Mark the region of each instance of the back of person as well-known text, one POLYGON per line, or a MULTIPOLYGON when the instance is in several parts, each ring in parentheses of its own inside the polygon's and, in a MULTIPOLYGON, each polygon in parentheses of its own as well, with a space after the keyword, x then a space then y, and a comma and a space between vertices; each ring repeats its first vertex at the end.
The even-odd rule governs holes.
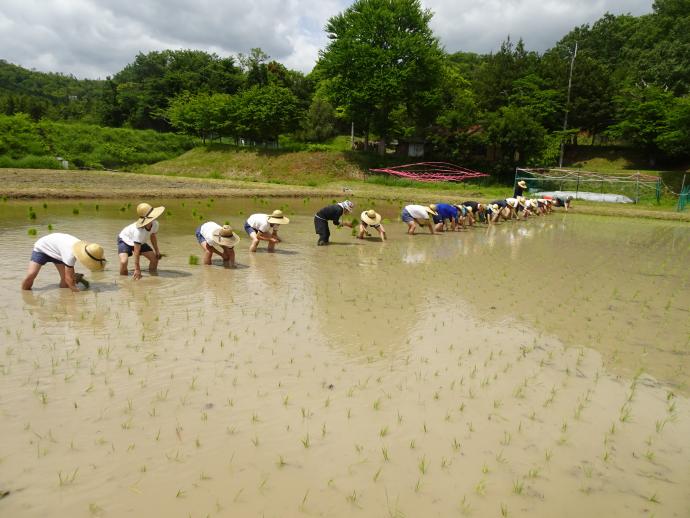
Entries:
POLYGON ((54 259, 56 259, 68 266, 74 266, 76 262, 76 257, 73 251, 74 244, 80 240, 72 235, 61 233, 52 233, 38 239, 34 245, 34 250, 44 253, 54 259))
POLYGON ((452 205, 448 204, 440 203, 442 204, 436 204, 437 210, 439 217, 443 220, 453 219, 457 219, 458 215, 458 209, 452 205))
POLYGON ((151 229, 150 231, 143 227, 137 227, 137 223, 133 223, 125 227, 120 233, 118 237, 129 246, 132 246, 136 243, 143 244, 147 244, 150 238, 150 235, 157 233, 159 229, 159 225, 158 221, 153 221, 151 224, 151 229))
POLYGON ((316 213, 316 217, 328 221, 338 221, 343 214, 344 210, 339 204, 333 204, 322 208, 316 213))

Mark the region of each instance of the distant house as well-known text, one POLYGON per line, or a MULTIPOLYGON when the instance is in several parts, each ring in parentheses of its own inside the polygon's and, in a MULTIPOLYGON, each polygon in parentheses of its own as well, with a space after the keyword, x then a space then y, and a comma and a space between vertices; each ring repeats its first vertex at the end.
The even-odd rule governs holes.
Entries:
POLYGON ((425 153, 426 143, 425 139, 421 137, 410 137, 406 138, 401 138, 397 139, 396 154, 400 156, 404 156, 416 158, 424 157, 425 153))

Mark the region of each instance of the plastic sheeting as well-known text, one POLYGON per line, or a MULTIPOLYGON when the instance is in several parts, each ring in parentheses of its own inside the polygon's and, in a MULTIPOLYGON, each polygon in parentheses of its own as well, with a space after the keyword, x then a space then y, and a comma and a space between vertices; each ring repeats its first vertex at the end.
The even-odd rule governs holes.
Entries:
POLYGON ((579 199, 589 201, 593 201, 613 203, 634 203, 634 200, 626 196, 620 194, 588 192, 584 191, 552 191, 550 192, 543 192, 529 193, 529 197, 537 197, 550 196, 564 198, 571 196, 575 199, 579 199))

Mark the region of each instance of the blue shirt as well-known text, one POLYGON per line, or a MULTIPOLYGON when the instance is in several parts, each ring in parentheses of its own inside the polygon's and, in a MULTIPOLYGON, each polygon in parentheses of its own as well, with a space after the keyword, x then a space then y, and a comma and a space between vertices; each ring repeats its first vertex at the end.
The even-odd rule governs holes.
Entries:
POLYGON ((443 203, 436 206, 439 217, 444 220, 448 219, 452 220, 456 220, 458 217, 458 209, 452 205, 448 204, 443 204, 443 203))

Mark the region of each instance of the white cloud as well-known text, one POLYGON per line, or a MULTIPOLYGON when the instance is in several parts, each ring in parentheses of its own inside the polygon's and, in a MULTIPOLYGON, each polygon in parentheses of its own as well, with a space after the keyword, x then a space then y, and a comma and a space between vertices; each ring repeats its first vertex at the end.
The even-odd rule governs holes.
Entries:
MULTIPOLYGON (((323 29, 329 18, 345 9, 352 0, 0 0, 0 58, 30 68, 74 74, 79 77, 101 78, 115 73, 132 61, 137 53, 155 50, 189 48, 211 51, 224 56, 247 52, 254 47, 259 47, 270 56, 291 68, 309 72, 327 41, 323 29)), ((508 34, 514 40, 522 37, 529 49, 544 51, 575 26, 593 22, 606 12, 640 14, 651 11, 651 0, 423 0, 423 5, 435 12, 432 28, 448 51, 488 52, 497 49, 508 34)))
POLYGON ((591 24, 606 13, 640 15, 652 11, 652 0, 423 0, 424 6, 431 9, 434 13, 431 26, 448 52, 465 51, 484 53, 497 50, 509 34, 513 42, 522 38, 528 49, 542 52, 551 47, 572 29, 586 23, 591 24))

